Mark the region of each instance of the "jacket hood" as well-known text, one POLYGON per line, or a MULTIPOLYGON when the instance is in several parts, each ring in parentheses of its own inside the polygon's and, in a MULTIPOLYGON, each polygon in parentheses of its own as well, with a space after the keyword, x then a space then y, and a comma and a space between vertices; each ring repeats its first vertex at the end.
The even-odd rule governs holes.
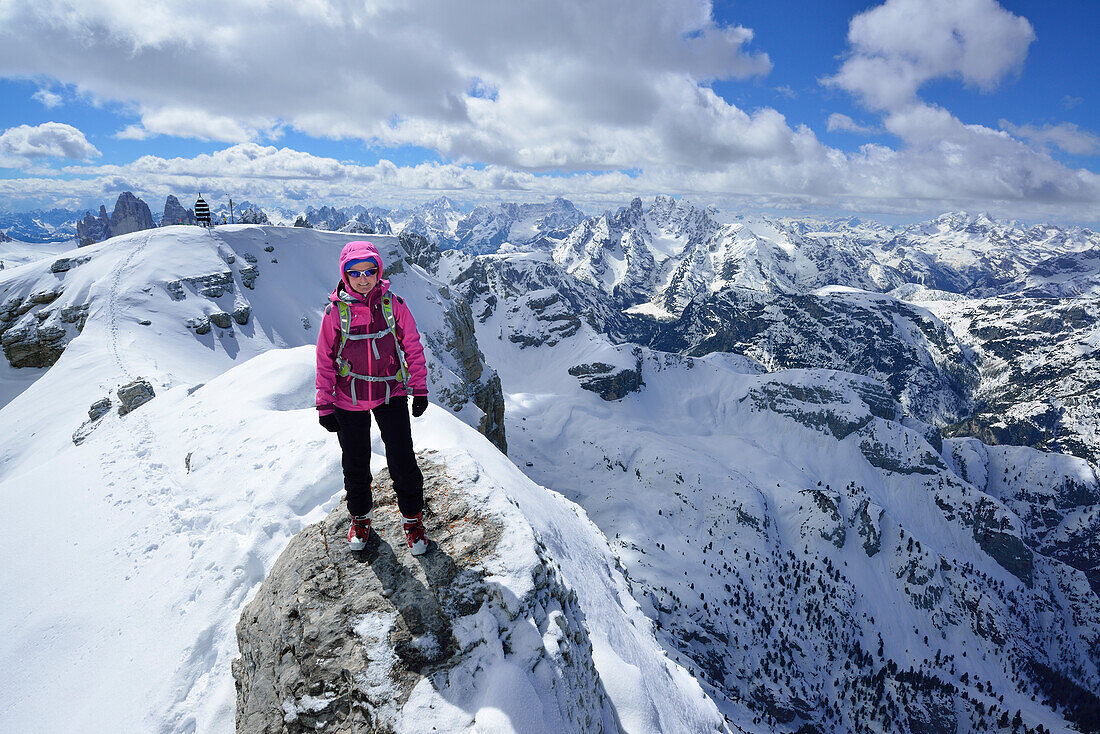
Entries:
POLYGON ((388 290, 389 282, 383 280, 384 264, 379 251, 373 243, 368 241, 353 241, 348 243, 342 248, 339 263, 341 287, 337 287, 330 296, 332 300, 339 300, 342 291, 354 297, 357 295, 350 285, 345 273, 345 269, 348 264, 363 260, 372 260, 378 265, 378 289, 380 285, 382 291, 388 290))

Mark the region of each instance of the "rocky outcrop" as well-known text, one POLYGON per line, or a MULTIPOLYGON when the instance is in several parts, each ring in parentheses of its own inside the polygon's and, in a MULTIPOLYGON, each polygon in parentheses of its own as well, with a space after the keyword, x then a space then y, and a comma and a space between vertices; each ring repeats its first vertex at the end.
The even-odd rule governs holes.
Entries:
POLYGON ((181 300, 186 297, 185 286, 194 290, 199 294, 207 298, 214 299, 234 290, 233 275, 231 271, 224 271, 170 281, 165 284, 165 288, 174 300, 181 300))
POLYGON ((72 439, 74 445, 81 445, 99 424, 100 419, 110 412, 112 405, 112 401, 108 396, 94 402, 90 407, 88 411, 88 420, 86 421, 73 432, 72 439))
POLYGON ((606 363, 597 362, 573 366, 568 369, 569 374, 578 378, 583 389, 596 393, 605 401, 614 401, 621 400, 629 394, 640 390, 645 384, 642 378, 642 363, 640 350, 635 349, 636 364, 634 368, 619 368, 606 363))
POLYGON ((66 330, 58 326, 44 326, 30 323, 21 327, 5 330, 0 340, 6 358, 14 368, 41 368, 53 366, 60 357, 65 347, 66 330))
POLYGON ((364 234, 376 234, 389 235, 393 233, 390 224, 382 217, 370 212, 361 212, 340 227, 339 231, 347 233, 364 234))
POLYGON ((108 217, 105 207, 101 205, 99 216, 94 218, 89 211, 77 224, 77 238, 80 246, 86 246, 119 235, 155 228, 155 223, 148 205, 129 191, 120 194, 113 210, 108 217))
POLYGON ((899 415, 898 406, 884 389, 876 383, 853 376, 836 373, 826 380, 798 382, 795 377, 787 378, 777 376, 775 380, 750 389, 742 401, 751 404, 755 410, 777 413, 788 417, 809 428, 815 429, 841 440, 866 426, 875 418, 894 421, 899 415), (851 405, 861 405, 853 411, 851 405))
POLYGON ((237 219, 238 223, 247 224, 266 225, 271 223, 268 217, 262 210, 252 208, 242 210, 237 219))
POLYGON ((1100 326, 1100 301, 1095 296, 1063 299, 997 298, 941 305, 939 309, 959 338, 975 351, 982 380, 976 395, 977 410, 965 419, 944 429, 949 436, 972 436, 990 445, 1027 445, 1043 450, 1075 455, 1097 464, 1100 460, 1100 422, 1100 351, 1080 348, 1092 339, 1100 326))
MULTIPOLYGON (((454 411, 459 411, 466 402, 473 402, 484 414, 477 429, 503 452, 508 453, 504 419, 504 401, 499 378, 495 371, 485 369, 484 357, 478 347, 472 313, 468 303, 460 299, 451 299, 452 307, 444 313, 445 328, 440 333, 429 335, 435 349, 444 352, 454 360, 460 381, 459 385, 452 387, 442 386, 437 389, 440 403, 454 411)), ((444 287, 440 295, 451 300, 450 290, 444 287)))
POLYGON ((98 217, 93 216, 90 212, 86 212, 85 217, 77 222, 77 240, 81 247, 105 240, 110 237, 109 230, 109 218, 106 211, 105 206, 101 205, 98 217))
POLYGON ((509 335, 509 340, 523 347, 554 346, 564 339, 574 335, 580 330, 582 323, 581 319, 560 294, 556 293, 538 294, 528 298, 526 305, 537 321, 528 332, 516 332, 509 335))
POLYGON ((283 552, 236 626, 240 656, 232 665, 237 689, 236 731, 241 734, 316 732, 389 732, 401 728, 402 710, 415 691, 420 712, 446 707, 449 728, 463 731, 473 727, 476 712, 465 707, 471 692, 492 685, 489 679, 506 669, 524 677, 543 706, 558 704, 551 716, 570 731, 599 731, 610 707, 592 659, 592 651, 575 593, 563 586, 549 562, 539 567, 533 589, 518 601, 488 576, 482 560, 494 556, 501 533, 500 520, 477 511, 431 453, 419 456, 430 496, 448 498, 432 504, 425 517, 431 544, 427 555, 412 557, 403 539, 387 471, 377 475, 373 530, 364 551, 352 553, 345 547, 348 519, 344 506, 337 506, 324 521, 299 533, 283 552))
POLYGON ((814 368, 834 369, 870 377, 883 384, 906 411, 923 421, 940 425, 955 422, 972 411, 971 392, 978 383, 979 372, 951 330, 927 311, 896 299, 855 293, 815 294, 766 293, 742 288, 729 288, 688 304, 679 320, 657 327, 648 344, 654 348, 700 356, 714 352, 742 353, 754 357, 771 370, 814 368))
POLYGON ((74 325, 78 332, 82 330, 87 317, 88 304, 60 308, 44 308, 58 299, 61 295, 60 289, 34 292, 27 297, 17 296, 9 297, 0 307, 0 341, 6 358, 13 367, 20 368, 30 367, 39 368, 50 367, 59 359, 67 344, 69 337, 68 325, 74 325))
POLYGON ((109 232, 112 237, 157 227, 147 204, 129 191, 121 193, 110 216, 109 232))
POLYGON ((177 198, 173 195, 168 195, 165 202, 164 211, 161 221, 161 226, 178 225, 196 225, 197 222, 193 211, 182 206, 177 198))
POLYGON ((861 541, 862 546, 868 557, 872 557, 881 550, 882 534, 881 525, 885 509, 864 497, 860 503, 858 508, 850 523, 855 529, 861 541))
POLYGON ((799 513, 802 520, 799 531, 803 538, 816 535, 840 549, 844 546, 846 539, 846 532, 840 511, 841 499, 838 493, 826 490, 813 489, 800 491, 799 513))
POLYGON ((71 258, 63 257, 51 264, 50 272, 57 274, 67 272, 73 268, 90 261, 90 257, 79 257, 71 258))
POLYGON ((441 258, 440 248, 430 242, 422 235, 412 232, 402 232, 398 240, 400 244, 408 254, 409 260, 431 273, 435 273, 441 258))
POLYGON ((119 415, 124 416, 153 399, 156 395, 152 386, 146 379, 140 378, 118 388, 117 393, 120 403, 118 410, 119 415))
POLYGON ((9 242, 13 239, 7 235, 4 231, 0 230, 0 242, 9 242))

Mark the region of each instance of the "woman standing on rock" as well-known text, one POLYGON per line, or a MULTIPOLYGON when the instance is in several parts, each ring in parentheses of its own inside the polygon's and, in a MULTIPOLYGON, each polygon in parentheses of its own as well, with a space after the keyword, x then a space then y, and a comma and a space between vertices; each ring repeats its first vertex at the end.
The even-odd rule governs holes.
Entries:
POLYGON ((414 555, 420 555, 428 549, 423 519, 423 477, 413 450, 407 395, 412 395, 412 415, 419 418, 427 408, 426 363, 415 321, 404 300, 389 291, 389 281, 382 279, 382 260, 376 247, 369 241, 352 241, 343 248, 340 257, 341 282, 331 294, 321 325, 316 351, 316 401, 320 424, 330 432, 336 432, 340 443, 348 510, 353 518, 347 541, 351 550, 363 550, 369 533, 373 514, 370 429, 372 412, 377 420, 409 547, 414 555))

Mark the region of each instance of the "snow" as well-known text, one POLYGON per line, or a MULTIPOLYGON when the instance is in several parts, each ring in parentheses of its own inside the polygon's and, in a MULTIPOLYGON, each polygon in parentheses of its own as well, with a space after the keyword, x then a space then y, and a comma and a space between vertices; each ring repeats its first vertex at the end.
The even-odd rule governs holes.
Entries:
MULTIPOLYGON (((343 236, 308 231, 230 225, 214 233, 176 226, 117 238, 79 251, 92 259, 65 275, 62 302, 90 302, 88 323, 54 366, 28 385, 4 375, 4 389, 14 394, 0 413, 0 493, 5 499, 4 533, 0 534, 1 584, 12 592, 0 611, 0 682, 6 694, 0 713, 0 730, 66 732, 76 720, 87 731, 230 732, 234 727, 235 694, 229 667, 237 652, 234 624, 288 540, 307 525, 320 520, 342 499, 340 456, 335 440, 316 423, 313 394, 315 328, 343 236), (191 291, 175 301, 163 285, 181 277, 229 270, 224 256, 235 253, 238 267, 246 250, 260 261, 256 288, 219 296, 218 305, 247 295, 254 318, 244 327, 195 336, 183 323, 211 303, 191 291), (151 379, 157 398, 124 417, 109 411, 79 447, 70 440, 92 402, 137 375, 151 379), (53 705, 64 690, 66 706, 53 705)), ((721 728, 721 715, 693 678, 668 659, 628 588, 602 533, 575 504, 535 484, 461 419, 433 405, 414 425, 415 446, 440 451, 449 467, 473 479, 473 500, 496 514, 514 517, 489 564, 490 581, 511 604, 532 590, 536 537, 560 565, 561 578, 575 590, 593 638, 599 640, 600 676, 609 678, 631 665, 638 688, 609 690, 623 720, 640 722, 636 731, 711 731, 721 728), (661 718, 638 708, 645 699, 663 700, 661 718)), ((479 731, 549 731, 541 721, 537 691, 508 661, 498 660, 470 727, 479 731)), ((408 268, 398 285, 425 330, 443 320, 434 283, 408 268)), ((401 718, 400 730, 416 730, 426 712, 417 702, 441 700, 420 686, 401 718)), ((363 619, 355 632, 370 641, 384 636, 386 619, 363 619)), ((9 286, 44 276, 21 271, 7 276, 9 286)), ((384 449, 375 434, 373 460, 382 468, 384 449)))
MULTIPOLYGON (((712 619, 701 605, 731 598, 706 549, 714 532, 720 551, 746 558, 725 579, 795 625, 809 622, 785 594, 775 594, 768 559, 791 548, 845 570, 834 594, 852 633, 870 650, 881 633, 887 657, 917 663, 939 647, 959 657, 959 669, 1001 682, 999 651, 941 615, 917 613, 900 578, 924 573, 1002 621, 1015 617, 984 586, 945 581, 945 567, 971 565, 1002 588, 1031 593, 975 543, 972 531, 932 509, 934 500, 988 499, 1015 529, 1020 519, 1013 493, 1049 470, 1095 483, 1086 466, 1025 449, 990 449, 971 439, 948 440, 937 455, 916 420, 868 417, 863 395, 880 387, 869 379, 823 370, 766 371, 756 360, 728 353, 694 359, 612 344, 588 325, 551 347, 521 348, 504 336, 537 328, 526 312, 502 305, 477 328, 480 349, 501 375, 510 454, 505 457, 471 428, 481 416, 472 405, 455 414, 434 404, 413 425, 416 448, 437 450, 450 471, 467 479, 472 504, 507 521, 496 554, 484 564, 505 616, 516 616, 534 586, 540 545, 578 601, 599 675, 624 731, 722 731, 725 716, 746 730, 759 731, 733 694, 749 695, 768 651, 747 619, 731 617, 729 649, 705 641, 692 653, 690 634, 706 641, 712 619), (807 512, 807 497, 834 498, 848 519, 854 500, 836 490, 852 483, 868 502, 883 550, 870 556, 855 539, 839 548, 823 537, 832 529, 828 514, 807 512), (598 362, 642 371, 642 389, 612 403, 585 389, 568 368, 598 362), (885 471, 868 463, 863 442, 870 437, 904 460, 943 459, 948 468, 928 476, 885 471), (754 405, 761 395, 814 395, 822 426, 754 405), (697 662, 714 649, 729 662, 725 691, 711 688, 697 662), (837 436, 830 427, 866 420, 866 431, 837 436), (901 532, 927 550, 906 555, 901 532), (665 585, 688 602, 673 610, 665 585), (1018 484, 998 478, 1021 464, 1018 484)), ((228 732, 233 728, 235 622, 289 539, 341 502, 340 455, 334 439, 317 425, 313 405, 313 341, 345 234, 240 225, 207 231, 177 226, 148 231, 60 254, 89 260, 60 275, 38 256, 0 272, 3 293, 64 287, 53 307, 89 305, 87 324, 50 370, 0 369, 0 492, 5 499, 0 581, 10 591, 0 612, 1 730, 64 732, 77 720, 88 731, 228 732), (76 447, 72 440, 91 404, 137 376, 150 380, 158 396, 126 417, 111 409, 76 447), (249 323, 198 335, 185 322, 245 304, 253 309, 249 323), (201 297, 194 278, 229 272, 236 287, 220 295, 201 297), (241 283, 248 256, 260 271, 252 289, 241 283)), ((554 622, 543 635, 524 619, 497 619, 486 609, 454 628, 461 645, 479 646, 468 662, 487 673, 477 690, 418 683, 406 706, 386 713, 397 731, 556 731, 557 704, 539 697, 537 652, 557 647, 554 622), (513 654, 505 656, 497 637, 508 626, 513 654)), ((813 264, 798 253, 784 224, 741 222, 716 258, 753 259, 754 269, 738 273, 737 284, 773 288, 809 282, 813 264), (772 271, 779 250, 793 259, 772 271)), ((426 334, 444 329, 447 300, 441 279, 408 265, 392 278, 426 334)), ((912 288, 887 295, 845 286, 826 286, 818 296, 883 300, 903 295, 956 326, 969 316, 941 292, 912 288)), ((836 640, 810 632, 798 637, 804 680, 831 681, 836 640)), ((363 617, 354 630, 380 662, 364 685, 387 686, 387 617, 363 617)), ((1051 634, 1034 642, 1059 654, 1073 654, 1089 629, 1050 612, 1051 634)), ((1040 558, 1034 572, 1060 596, 1087 587, 1080 575, 1040 558)), ((1068 537, 1096 516, 1085 507, 1065 519, 1054 537, 1068 537)), ((439 273, 453 278, 473 261, 461 253, 446 253, 439 273)), ((1006 706, 1026 708, 1026 694, 1005 688, 1006 706)), ((440 201, 438 225, 453 228, 457 215, 440 201)), ((671 257, 680 240, 665 233, 655 243, 671 257)), ((548 252, 510 253, 506 257, 549 263, 548 252)), ((284 715, 327 705, 325 698, 306 699, 284 715)), ((605 287, 623 276, 611 267, 598 276, 605 287)), ((635 312, 667 317, 650 303, 635 312)), ((1061 724, 1039 709, 1035 716, 1049 726, 1061 724)), ((396 247, 395 237, 371 237, 385 247, 396 247)), ((375 436, 374 460, 381 469, 382 446, 375 436)), ((1078 348, 1095 347, 1095 331, 1078 348)), ((943 257, 964 258, 945 245, 943 257)))
POLYGON ((47 258, 50 258, 73 248, 75 244, 71 242, 53 243, 27 243, 16 240, 0 242, 0 261, 6 269, 47 258))

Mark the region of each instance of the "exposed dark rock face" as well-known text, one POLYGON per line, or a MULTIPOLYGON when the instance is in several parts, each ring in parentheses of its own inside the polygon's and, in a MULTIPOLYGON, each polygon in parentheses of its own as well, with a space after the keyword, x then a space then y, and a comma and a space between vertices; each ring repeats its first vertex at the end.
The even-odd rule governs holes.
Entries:
POLYGON ((163 215, 161 221, 161 226, 178 225, 196 225, 197 223, 193 210, 185 208, 181 205, 178 199, 173 195, 167 195, 163 215))
POLYGON ((118 388, 117 393, 120 403, 118 410, 119 416, 124 416, 153 399, 156 395, 152 386, 146 379, 140 378, 118 388))
POLYGON ((306 528, 291 541, 242 615, 236 631, 241 655, 232 665, 237 688, 237 733, 393 731, 413 688, 422 680, 461 709, 465 701, 453 699, 453 691, 477 689, 484 673, 480 663, 486 650, 502 651, 505 658, 537 665, 541 702, 560 700, 560 715, 571 731, 602 731, 600 721, 609 704, 592 660, 592 651, 574 593, 563 586, 548 563, 530 595, 507 606, 480 561, 493 555, 501 533, 500 520, 478 513, 431 454, 420 455, 431 505, 425 519, 432 547, 425 556, 411 557, 403 537, 387 471, 377 475, 373 528, 365 550, 352 553, 345 544, 349 517, 341 504, 323 522, 306 528), (558 640, 554 658, 545 653, 541 636, 558 640), (539 634, 520 635, 517 626, 539 634))
POLYGON ((91 405, 88 412, 90 420, 94 421, 97 420, 104 415, 110 410, 112 403, 109 398, 104 398, 97 401, 91 405))
POLYGON ((785 415, 805 426, 819 430, 841 440, 865 427, 875 418, 894 420, 900 418, 900 408, 888 393, 877 382, 839 373, 830 377, 825 385, 820 381, 802 381, 792 377, 788 380, 777 379, 752 388, 742 401, 747 401, 758 410, 765 410, 785 415), (865 407, 865 412, 854 412, 848 409, 853 396, 865 407))
POLYGON ((508 338, 515 343, 535 345, 559 341, 579 328, 582 321, 617 340, 639 333, 635 320, 622 314, 611 298, 597 288, 574 278, 549 258, 536 259, 521 257, 498 257, 490 259, 478 258, 453 279, 452 286, 466 300, 482 322, 503 306, 508 317, 505 326, 508 338), (532 320, 537 322, 532 329, 532 320))
MULTIPOLYGON (((451 299, 452 306, 443 314, 446 327, 440 334, 428 335, 434 348, 449 355, 457 365, 457 375, 461 382, 456 388, 438 387, 439 402, 455 411, 460 410, 467 401, 472 402, 485 413, 479 424, 479 431, 503 452, 507 453, 504 417, 504 401, 498 374, 494 371, 485 369, 484 357, 478 347, 472 314, 468 303, 460 299, 451 299)), ((449 290, 442 295, 450 300, 449 290)))
POLYGON ((86 213, 85 218, 77 223, 77 238, 80 246, 86 246, 116 236, 157 227, 147 204, 130 192, 124 192, 118 197, 113 212, 108 216, 105 207, 101 206, 99 216, 94 218, 90 213, 86 213))
POLYGON ((1091 466, 1080 458, 1056 454, 1031 454, 1027 449, 1005 446, 987 446, 974 439, 954 439, 948 442, 945 453, 960 475, 985 492, 1002 500, 1023 525, 1019 535, 1026 548, 1020 548, 1014 540, 1002 538, 1002 523, 1015 524, 1013 520, 985 510, 982 525, 974 529, 975 537, 1004 559, 1003 565, 1013 565, 1026 574, 1028 554, 1035 552, 1055 558, 1085 574, 1093 590, 1100 594, 1100 480, 1091 466))
POLYGON ((59 359, 65 348, 66 329, 58 326, 44 326, 28 323, 21 327, 4 330, 0 341, 6 357, 12 366, 18 368, 30 367, 35 368, 51 367, 59 359))
POLYGON ((130 192, 123 192, 118 198, 110 217, 109 232, 112 237, 157 227, 147 204, 130 192))
POLYGON ((843 548, 846 540, 846 532, 840 511, 841 499, 840 494, 827 490, 810 489, 799 492, 803 499, 799 506, 800 515, 803 519, 799 530, 803 537, 814 534, 831 543, 838 549, 843 548))
POLYGON ((239 304, 230 315, 237 324, 242 325, 247 323, 251 315, 251 306, 244 304, 239 304))
POLYGON ((578 365, 569 368, 569 374, 578 378, 583 389, 596 393, 604 400, 609 401, 621 400, 629 394, 640 390, 643 387, 641 349, 635 349, 636 364, 634 368, 617 368, 612 365, 600 362, 578 365))
POLYGON ((980 547, 1000 565, 1029 586, 1033 584, 1032 573, 1034 555, 1031 550, 1027 548, 1022 539, 1003 530, 1007 525, 998 508, 988 502, 983 501, 978 504, 973 530, 974 536, 980 547))
POLYGON ((166 282, 165 287, 174 300, 181 300, 186 297, 184 286, 188 286, 204 297, 214 299, 234 290, 233 274, 230 270, 218 273, 214 273, 166 282))
POLYGON ((50 271, 56 274, 66 272, 91 260, 87 257, 76 257, 74 258, 60 258, 51 265, 50 271))
POLYGON ((79 427, 73 432, 72 439, 74 445, 81 445, 99 424, 100 419, 104 417, 110 410, 112 406, 112 401, 108 396, 93 403, 90 407, 88 412, 89 418, 79 427))
POLYGON ((37 368, 49 367, 57 362, 71 337, 68 325, 73 325, 77 333, 82 330, 86 322, 89 304, 47 308, 62 295, 62 290, 45 290, 32 293, 25 297, 14 295, 5 300, 0 307, 0 340, 5 356, 13 367, 20 368, 28 367, 37 368))
POLYGON ((109 218, 106 211, 105 206, 101 205, 98 217, 93 216, 90 212, 86 212, 85 217, 77 222, 77 238, 80 246, 86 246, 105 240, 110 237, 109 230, 109 218))
POLYGON ((881 550, 881 543, 882 539, 881 526, 884 510, 881 506, 873 503, 868 498, 863 498, 860 502, 856 513, 852 520, 852 524, 855 528, 858 536, 862 539, 862 546, 868 557, 872 557, 881 550))
POLYGON ((399 243, 408 254, 409 261, 419 266, 431 273, 435 273, 441 258, 440 250, 422 235, 411 232, 402 232, 398 239, 399 243))

